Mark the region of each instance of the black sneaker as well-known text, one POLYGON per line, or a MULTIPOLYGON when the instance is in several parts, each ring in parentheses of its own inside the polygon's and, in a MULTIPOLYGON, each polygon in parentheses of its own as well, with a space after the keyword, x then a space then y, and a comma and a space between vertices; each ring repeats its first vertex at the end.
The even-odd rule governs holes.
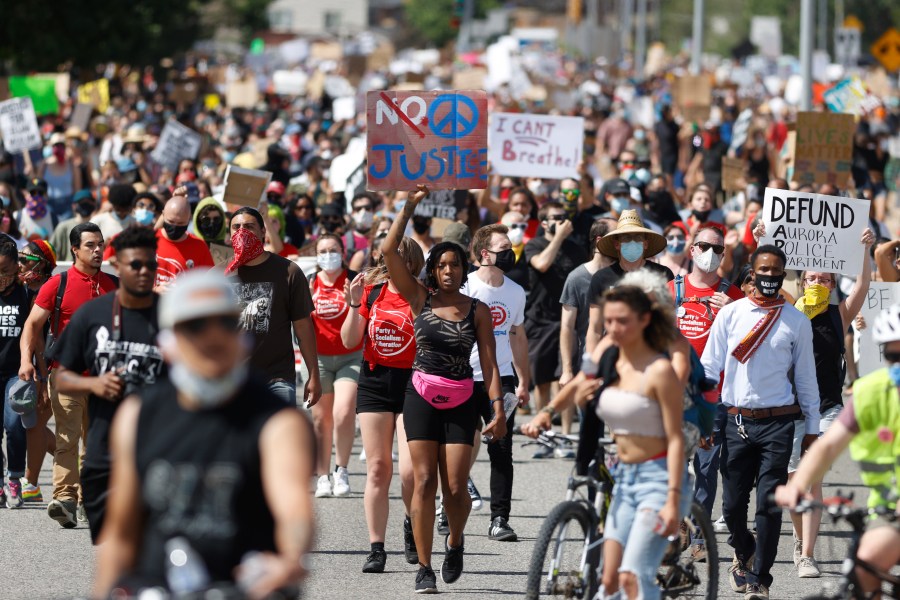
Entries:
POLYGON ((374 550, 368 555, 362 570, 365 573, 382 573, 384 570, 386 562, 386 552, 383 550, 374 550))
POLYGON ((458 580, 463 571, 464 541, 464 536, 459 546, 455 548, 450 548, 448 544, 449 534, 445 539, 445 557, 441 569, 441 575, 443 583, 450 584, 458 580))
POLYGON ((437 593, 436 580, 436 576, 434 572, 430 567, 420 566, 416 576, 415 593, 430 594, 437 593))
POLYGON ((448 520, 446 513, 442 507, 440 512, 436 520, 436 525, 437 531, 440 535, 447 536, 450 532, 448 520))
POLYGON ((498 516, 492 520, 489 528, 489 539, 497 541, 517 541, 517 535, 513 529, 509 525, 506 519, 500 516, 498 516))
POLYGON ((77 526, 76 514, 77 508, 75 502, 54 499, 48 505, 47 511, 49 516, 60 524, 64 528, 73 528, 77 526))
POLYGON ((418 555, 414 537, 412 530, 410 518, 406 516, 403 523, 404 547, 406 561, 410 564, 418 564, 418 555))

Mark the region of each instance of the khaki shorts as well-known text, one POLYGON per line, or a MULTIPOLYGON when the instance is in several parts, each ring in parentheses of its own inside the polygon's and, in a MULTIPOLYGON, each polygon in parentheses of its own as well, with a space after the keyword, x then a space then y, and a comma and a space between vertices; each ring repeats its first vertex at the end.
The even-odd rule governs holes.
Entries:
MULTIPOLYGON (((323 394, 334 394, 334 382, 345 380, 354 382, 358 381, 362 360, 362 350, 342 355, 318 355, 318 366, 320 374, 320 380, 323 394)), ((301 375, 304 382, 309 378, 308 370, 304 363, 301 367, 301 375)))

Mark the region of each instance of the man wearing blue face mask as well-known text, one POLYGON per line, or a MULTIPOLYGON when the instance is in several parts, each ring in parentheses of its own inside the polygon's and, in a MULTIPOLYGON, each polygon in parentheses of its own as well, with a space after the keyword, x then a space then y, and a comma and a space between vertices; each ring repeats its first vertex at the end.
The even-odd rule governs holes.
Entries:
POLYGON ((663 251, 667 244, 665 237, 646 227, 636 210, 626 209, 619 217, 616 229, 606 234, 598 243, 598 250, 603 254, 616 260, 613 264, 596 272, 591 278, 590 291, 590 310, 589 325, 586 340, 586 351, 591 352, 602 337, 603 333, 603 322, 600 298, 605 291, 616 285, 626 272, 630 272, 645 268, 665 277, 667 281, 672 281, 675 277, 669 268, 647 260, 663 251))

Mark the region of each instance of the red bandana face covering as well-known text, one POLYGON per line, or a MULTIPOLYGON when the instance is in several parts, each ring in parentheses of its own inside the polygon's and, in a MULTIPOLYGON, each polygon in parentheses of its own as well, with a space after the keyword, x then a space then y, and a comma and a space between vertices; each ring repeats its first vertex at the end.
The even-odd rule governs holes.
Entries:
POLYGON ((242 228, 233 234, 232 239, 232 245, 234 252, 234 258, 225 270, 225 274, 230 274, 242 266, 260 256, 264 251, 264 247, 262 241, 250 231, 242 228))

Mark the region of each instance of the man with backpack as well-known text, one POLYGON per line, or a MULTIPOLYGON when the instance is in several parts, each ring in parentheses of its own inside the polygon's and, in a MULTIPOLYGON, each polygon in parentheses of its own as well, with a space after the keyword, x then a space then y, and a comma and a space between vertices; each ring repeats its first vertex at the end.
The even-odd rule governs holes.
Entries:
POLYGON ((44 382, 49 380, 49 395, 56 424, 56 448, 53 472, 54 498, 48 505, 48 515, 66 529, 77 525, 76 511, 80 520, 84 521, 79 472, 79 440, 86 435, 88 393, 60 393, 57 388, 58 363, 52 361, 44 367, 44 356, 51 360, 55 344, 78 308, 90 300, 116 290, 119 282, 116 278, 101 271, 104 241, 100 228, 94 223, 86 222, 73 227, 69 237, 73 266, 67 271, 52 276, 40 290, 23 329, 20 345, 21 350, 20 379, 38 381, 42 390, 44 382), (50 334, 45 348, 43 330, 50 321, 50 334))
MULTIPOLYGON (((703 354, 714 319, 722 307, 744 297, 743 293, 727 279, 719 277, 717 271, 724 255, 724 236, 716 226, 709 225, 699 228, 688 251, 694 267, 686 277, 678 277, 668 285, 676 304, 676 325, 689 342, 699 358, 703 354)), ((715 431, 711 437, 701 441, 701 445, 694 457, 695 481, 694 498, 711 514, 717 490, 721 438, 717 440, 719 432, 715 431)), ((706 393, 708 403, 718 403, 719 387, 706 393)), ((695 557, 704 549, 694 548, 695 557)))

